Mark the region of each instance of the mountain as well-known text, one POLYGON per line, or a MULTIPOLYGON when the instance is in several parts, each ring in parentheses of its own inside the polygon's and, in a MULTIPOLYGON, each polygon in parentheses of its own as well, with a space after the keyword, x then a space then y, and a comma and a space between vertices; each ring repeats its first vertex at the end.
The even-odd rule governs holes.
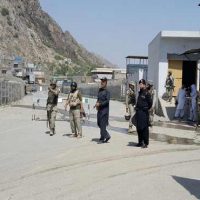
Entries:
POLYGON ((27 61, 31 62, 40 63, 54 63, 58 61, 58 60, 71 59, 72 63, 70 66, 71 68, 75 67, 81 67, 85 68, 90 69, 97 67, 112 66, 112 64, 106 60, 99 57, 92 53, 88 51, 74 39, 72 35, 68 31, 64 32, 61 28, 47 13, 42 10, 40 5, 39 0, 0 0, 0 56, 2 55, 9 56, 16 55, 24 57, 27 61))

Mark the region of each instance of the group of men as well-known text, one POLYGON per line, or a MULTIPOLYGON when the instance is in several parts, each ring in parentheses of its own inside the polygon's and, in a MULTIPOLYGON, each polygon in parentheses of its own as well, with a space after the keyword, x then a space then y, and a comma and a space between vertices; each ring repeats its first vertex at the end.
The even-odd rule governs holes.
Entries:
POLYGON ((136 93, 135 89, 136 87, 136 83, 132 81, 130 81, 128 85, 128 89, 126 95, 126 115, 130 117, 126 118, 129 119, 129 124, 128 133, 130 133, 134 132, 133 126, 136 126, 136 128, 138 135, 138 142, 137 146, 145 148, 147 148, 149 143, 149 126, 153 126, 154 107, 155 97, 155 93, 153 88, 153 84, 149 81, 148 83, 143 79, 142 78, 139 82, 139 89, 140 89, 138 94, 137 101, 136 100, 136 93))
MULTIPOLYGON (((108 90, 107 89, 107 79, 108 78, 104 77, 101 80, 101 85, 99 89, 96 103, 94 107, 96 108, 97 112, 97 123, 100 129, 100 135, 99 142, 105 143, 109 141, 111 137, 106 128, 108 124, 109 114, 109 108, 110 94, 108 90)), ((67 97, 67 99, 65 104, 65 108, 66 110, 69 105, 69 113, 70 123, 72 135, 74 137, 81 138, 82 134, 81 117, 84 112, 82 101, 82 97, 80 92, 77 87, 77 83, 76 82, 72 82, 70 86, 70 91, 67 97)), ((56 85, 56 81, 52 81, 49 87, 48 88, 47 108, 47 120, 49 125, 50 131, 50 136, 52 136, 56 133, 55 130, 55 122, 57 110, 57 107, 59 91, 58 87, 56 85)))
MULTIPOLYGON (((135 86, 133 82, 129 82, 129 88, 127 92, 126 107, 126 111, 130 113, 129 132, 131 132, 133 124, 134 124, 136 127, 138 135, 138 142, 137 146, 140 147, 147 148, 149 143, 149 127, 151 123, 149 115, 151 115, 154 113, 152 109, 153 97, 153 92, 151 83, 147 84, 145 80, 141 79, 139 82, 139 87, 140 89, 138 94, 137 103, 136 101, 135 86), (133 123, 133 117, 134 113, 135 122, 133 123)), ((109 141, 111 137, 106 128, 108 124, 109 118, 109 109, 110 93, 107 89, 107 78, 103 77, 101 80, 101 84, 98 92, 97 99, 95 106, 97 113, 97 124, 100 129, 100 135, 99 142, 105 143, 109 141)), ((69 106, 69 113, 72 136, 82 138, 81 115, 83 111, 82 97, 77 87, 77 83, 72 81, 70 92, 68 95, 65 107, 69 106)), ((55 121, 57 110, 57 106, 58 100, 59 90, 56 85, 56 81, 52 81, 48 89, 47 110, 47 114, 51 136, 55 134, 55 121)))
MULTIPOLYGON (((136 83, 134 81, 130 81, 128 85, 128 87, 126 95, 126 116, 128 116, 129 122, 128 134, 134 132, 133 126, 134 126, 132 122, 132 116, 134 116, 135 112, 136 98, 136 90, 135 92, 136 83)), ((150 110, 149 111, 149 121, 151 127, 153 124, 153 119, 155 111, 156 96, 155 89, 154 89, 152 81, 148 81, 146 84, 146 87, 145 87, 147 91, 150 95, 152 99, 152 106, 150 110)))
POLYGON ((185 85, 181 85, 183 86, 179 89, 178 94, 176 97, 176 109, 174 117, 175 119, 179 119, 182 120, 185 116, 185 115, 187 116, 189 121, 191 121, 195 122, 198 120, 197 113, 197 104, 198 94, 195 83, 194 85, 193 83, 189 88, 186 88, 185 85))
MULTIPOLYGON (((182 119, 186 116, 184 115, 187 114, 188 118, 189 121, 193 121, 194 122, 198 120, 197 117, 197 103, 198 93, 195 84, 191 84, 189 87, 185 87, 187 86, 183 84, 179 90, 177 95, 175 99, 176 110, 174 116, 175 119, 182 119), (188 106, 189 110, 188 108, 189 112, 187 113, 185 113, 185 111, 188 106)), ((167 76, 165 84, 167 96, 169 98, 167 99, 170 103, 172 100, 172 98, 175 86, 174 83, 174 79, 171 71, 169 71, 167 76)))

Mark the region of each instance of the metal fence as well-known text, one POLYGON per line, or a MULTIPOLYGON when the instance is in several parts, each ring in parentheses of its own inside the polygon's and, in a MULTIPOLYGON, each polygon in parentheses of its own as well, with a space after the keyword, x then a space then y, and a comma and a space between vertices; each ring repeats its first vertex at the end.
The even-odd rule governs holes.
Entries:
MULTIPOLYGON (((125 101, 125 93, 126 95, 125 89, 126 91, 125 83, 121 82, 113 82, 109 81, 107 86, 108 90, 109 90, 111 99, 121 101, 125 101)), ((96 98, 98 93, 99 88, 99 84, 80 84, 78 87, 81 92, 84 95, 82 96, 87 96, 96 98)))
MULTIPOLYGON (((121 81, 108 81, 108 83, 107 87, 110 93, 111 99, 121 101, 125 101, 126 87, 126 82, 123 80, 119 80, 121 81)), ((100 83, 78 83, 78 88, 83 96, 88 97, 96 98, 98 93, 100 83)), ((70 90, 70 86, 69 86, 64 89, 64 94, 69 94, 70 90)), ((47 91, 48 89, 48 85, 43 85, 42 88, 43 91, 47 91)))
POLYGON ((0 106, 3 105, 9 104, 16 101, 20 100, 24 95, 25 94, 24 89, 24 84, 19 82, 13 81, 0 81, 0 106))

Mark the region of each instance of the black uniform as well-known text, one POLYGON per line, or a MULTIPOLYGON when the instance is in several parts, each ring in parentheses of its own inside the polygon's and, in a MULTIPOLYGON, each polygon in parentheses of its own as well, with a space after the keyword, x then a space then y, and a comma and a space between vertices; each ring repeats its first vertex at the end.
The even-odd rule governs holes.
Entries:
POLYGON ((97 101, 98 103, 99 101, 100 105, 98 108, 97 119, 97 123, 100 129, 101 140, 108 139, 110 138, 110 136, 106 129, 107 124, 108 126, 109 112, 109 107, 110 93, 107 89, 103 88, 100 88, 98 92, 97 101))
POLYGON ((148 110, 152 107, 152 100, 151 95, 146 91, 148 90, 143 89, 139 91, 139 95, 137 100, 136 109, 136 127, 138 135, 138 144, 142 146, 143 144, 148 145, 149 143, 149 114, 148 110))

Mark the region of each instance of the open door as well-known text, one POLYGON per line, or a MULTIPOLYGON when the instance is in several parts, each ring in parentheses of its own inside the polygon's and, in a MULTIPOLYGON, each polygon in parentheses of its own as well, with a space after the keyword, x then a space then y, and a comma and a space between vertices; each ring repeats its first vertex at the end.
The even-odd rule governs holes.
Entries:
POLYGON ((171 71, 172 73, 172 75, 174 79, 174 84, 175 88, 174 89, 173 96, 177 96, 179 89, 182 85, 182 69, 183 61, 179 60, 169 60, 168 63, 168 71, 171 71))
POLYGON ((197 80, 197 62, 195 61, 183 61, 182 79, 182 83, 187 87, 189 87, 193 84, 195 84, 196 86, 197 80))

